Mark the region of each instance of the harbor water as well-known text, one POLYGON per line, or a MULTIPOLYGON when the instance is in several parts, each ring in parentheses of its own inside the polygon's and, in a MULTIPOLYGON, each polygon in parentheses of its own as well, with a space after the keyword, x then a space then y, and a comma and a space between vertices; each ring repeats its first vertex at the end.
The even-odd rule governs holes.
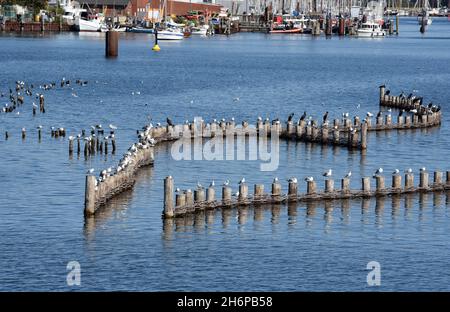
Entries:
POLYGON ((381 166, 388 177, 397 167, 401 172, 410 166, 417 173, 422 166, 429 171, 450 169, 450 22, 445 18, 435 18, 425 34, 421 34, 416 18, 400 18, 400 36, 374 39, 312 37, 308 35, 274 35, 245 33, 207 38, 191 38, 176 42, 159 42, 161 52, 152 52, 153 36, 145 34, 120 33, 119 57, 104 58, 104 33, 0 34, 0 92, 7 94, 0 98, 0 106, 8 103, 9 88, 14 88, 18 79, 38 86, 56 80, 57 88, 45 92, 46 114, 32 115, 32 98, 25 97, 25 103, 12 113, 0 113, 0 291, 13 290, 89 291, 94 290, 203 291, 406 290, 450 290, 450 240, 450 193, 402 196, 393 198, 309 203, 242 208, 213 212, 165 223, 161 218, 163 206, 163 178, 172 174, 176 187, 193 189, 198 181, 205 186, 214 180, 220 197, 220 185, 228 178, 235 192, 242 177, 250 184, 264 183, 267 192, 274 177, 278 177, 287 191, 287 178, 298 177, 300 191, 305 192, 304 176, 314 176, 323 189, 322 173, 332 167, 336 183, 351 169, 351 188, 360 188, 360 177, 369 176, 381 166), (386 84, 393 94, 413 92, 442 107, 442 126, 428 129, 369 133, 367 152, 350 151, 345 148, 281 141, 278 168, 274 171, 260 171, 261 162, 246 160, 225 161, 173 160, 170 142, 156 146, 154 167, 140 169, 135 188, 116 197, 93 218, 83 217, 85 177, 88 168, 99 170, 115 165, 136 138, 136 130, 151 121, 164 123, 168 116, 177 124, 198 117, 208 120, 234 117, 237 122, 247 120, 254 125, 258 116, 285 119, 293 111, 296 119, 305 111, 319 121, 327 110, 331 118, 340 118, 346 111, 351 116, 378 112, 378 85, 386 84), (116 125, 117 151, 115 155, 96 155, 89 158, 68 155, 68 135, 76 135, 96 124, 116 125), (377 260, 381 269, 381 286, 369 287, 367 281, 367 263, 377 260), (77 260, 81 267, 81 286, 67 286, 67 264, 77 260), (67 138, 51 138, 51 126, 67 128, 67 138), (61 89, 58 83, 63 77, 73 83, 61 89), (37 125, 43 126, 41 143, 37 137, 37 125), (75 85, 76 78, 88 81, 86 86, 75 85), (25 126, 27 133, 22 141, 21 130, 25 126))

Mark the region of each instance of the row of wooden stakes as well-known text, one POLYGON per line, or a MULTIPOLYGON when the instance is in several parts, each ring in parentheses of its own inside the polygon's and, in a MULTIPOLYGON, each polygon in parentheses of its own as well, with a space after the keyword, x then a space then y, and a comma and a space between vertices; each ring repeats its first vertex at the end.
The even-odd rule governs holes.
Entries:
POLYGON ((215 185, 211 185, 207 188, 198 187, 194 190, 177 190, 175 197, 174 180, 170 175, 164 179, 164 201, 163 218, 170 218, 180 216, 200 210, 231 207, 245 205, 266 204, 297 201, 311 201, 341 199, 350 198, 383 196, 403 193, 426 192, 434 192, 450 189, 450 171, 446 171, 446 181, 443 180, 443 171, 434 171, 433 182, 429 183, 429 173, 423 169, 419 176, 419 184, 415 187, 414 180, 414 174, 409 172, 405 173, 405 180, 402 186, 402 175, 393 173, 391 187, 386 187, 384 175, 374 175, 376 183, 375 189, 371 188, 371 177, 363 177, 361 190, 350 190, 350 177, 341 178, 341 189, 335 189, 334 179, 325 178, 325 190, 318 191, 316 182, 312 179, 305 179, 307 185, 305 194, 299 194, 297 178, 290 178, 288 184, 288 193, 283 195, 281 182, 275 179, 272 184, 270 193, 265 193, 263 184, 254 184, 254 195, 249 195, 248 184, 244 182, 239 184, 239 191, 233 195, 231 185, 222 185, 222 199, 216 199, 215 185))

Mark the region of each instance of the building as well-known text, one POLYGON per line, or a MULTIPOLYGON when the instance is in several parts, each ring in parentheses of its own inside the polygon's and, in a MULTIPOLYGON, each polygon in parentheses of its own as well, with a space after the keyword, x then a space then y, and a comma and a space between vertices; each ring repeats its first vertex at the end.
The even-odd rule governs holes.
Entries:
MULTIPOLYGON (((215 4, 215 0, 180 0, 174 1, 170 0, 166 0, 166 11, 167 15, 187 15, 189 11, 200 11, 212 13, 219 12, 222 5, 215 4)), ((164 1, 162 0, 131 0, 131 16, 140 19, 158 19, 158 17, 162 15, 162 11, 159 9, 163 7, 164 1)))

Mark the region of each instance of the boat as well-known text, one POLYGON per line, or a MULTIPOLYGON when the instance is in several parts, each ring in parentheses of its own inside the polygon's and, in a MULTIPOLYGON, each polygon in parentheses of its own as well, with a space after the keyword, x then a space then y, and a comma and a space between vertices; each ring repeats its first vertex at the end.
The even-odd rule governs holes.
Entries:
POLYGON ((178 29, 176 28, 168 28, 166 29, 157 31, 157 36, 158 40, 182 40, 184 37, 184 33, 178 29))
POLYGON ((154 29, 152 28, 146 28, 139 26, 134 27, 130 28, 126 31, 134 33, 145 33, 152 34, 154 33, 154 29))
POLYGON ((302 33, 303 31, 303 29, 301 28, 294 28, 290 29, 278 29, 270 30, 269 33, 272 34, 285 34, 302 33))
POLYGON ((64 8, 64 13, 62 17, 70 27, 72 30, 79 31, 95 31, 93 32, 101 31, 102 25, 100 19, 98 15, 92 15, 88 13, 86 9, 81 8, 78 2, 74 1, 69 1, 67 5, 64 8))
POLYGON ((386 32, 382 29, 381 25, 372 21, 368 21, 366 22, 361 24, 361 26, 357 31, 358 37, 372 38, 375 37, 382 37, 386 36, 386 32))
POLYGON ((209 26, 207 25, 202 25, 204 26, 196 27, 192 27, 191 30, 191 34, 193 35, 197 35, 206 36, 208 32, 209 26))

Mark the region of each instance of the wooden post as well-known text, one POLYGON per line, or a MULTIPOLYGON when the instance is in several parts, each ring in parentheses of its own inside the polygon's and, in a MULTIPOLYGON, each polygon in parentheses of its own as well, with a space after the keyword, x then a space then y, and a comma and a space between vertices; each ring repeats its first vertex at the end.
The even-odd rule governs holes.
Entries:
POLYGON ((222 200, 223 204, 227 205, 231 203, 232 193, 232 191, 231 187, 227 186, 223 186, 222 189, 222 200))
POLYGON ((106 32, 106 38, 105 45, 106 43, 105 49, 105 53, 106 57, 117 57, 118 55, 118 46, 119 36, 119 32, 110 30, 106 32))
POLYGON ((115 154, 116 150, 116 145, 115 136, 112 136, 111 140, 112 150, 112 154, 115 154))
POLYGON ((328 193, 333 192, 334 190, 334 180, 330 179, 326 179, 325 182, 325 192, 328 193))
POLYGON ((185 193, 186 195, 186 206, 191 207, 194 205, 193 193, 192 190, 188 189, 188 191, 187 189, 185 193))
POLYGON ((290 122, 287 122, 287 132, 288 136, 291 136, 295 134, 296 132, 296 128, 293 122, 292 121, 288 121, 290 122))
POLYGON ((264 195, 264 185, 262 184, 255 184, 254 189, 254 198, 257 199, 261 199, 264 195))
POLYGON ((376 123, 377 127, 380 126, 384 125, 383 124, 383 116, 380 116, 376 118, 376 123))
POLYGON ((333 127, 336 128, 336 127, 339 128, 340 126, 340 120, 338 119, 334 119, 333 122, 333 127))
POLYGON ((239 203, 246 203, 248 196, 248 185, 245 183, 240 183, 239 186, 239 194, 238 199, 239 203))
POLYGON ((405 123, 406 127, 410 127, 411 125, 411 116, 409 115, 408 114, 405 118, 405 123))
POLYGON ((38 141, 41 142, 42 135, 41 134, 41 130, 43 129, 39 128, 38 129, 38 141))
POLYGON ((392 178, 392 188, 395 189, 401 189, 401 175, 393 175, 392 178))
POLYGON ((410 189, 414 187, 414 177, 413 173, 406 173, 405 176, 405 189, 410 189))
POLYGON ((22 135, 22 139, 25 139, 26 137, 26 129, 24 128, 23 127, 21 131, 22 135))
POLYGON ((317 185, 316 187, 316 183, 313 179, 313 181, 307 181, 307 194, 309 195, 314 194, 316 193, 317 185))
POLYGON ((439 185, 442 184, 443 173, 439 171, 435 171, 434 174, 434 183, 435 185, 439 185))
POLYGON ((95 188, 96 180, 95 176, 89 175, 86 176, 85 195, 85 216, 94 215, 95 211, 95 188))
POLYGON ((272 185, 272 199, 276 201, 279 201, 281 198, 281 184, 278 182, 273 182, 272 185))
POLYGON ((69 155, 72 155, 73 153, 73 140, 71 137, 69 140, 69 155))
POLYGON ((326 126, 322 126, 322 130, 321 128, 322 132, 321 134, 322 138, 322 142, 324 143, 327 143, 328 141, 328 127, 326 126))
POLYGON ((383 102, 383 101, 385 94, 385 85, 382 85, 378 88, 380 89, 379 98, 380 104, 384 103, 383 102))
POLYGON ((355 116, 354 119, 354 128, 359 128, 361 124, 360 118, 359 116, 355 116))
POLYGON ((391 114, 388 114, 387 116, 386 114, 385 121, 386 126, 391 126, 392 124, 392 118, 391 114))
POLYGON ((105 139, 104 142, 104 151, 107 156, 108 153, 108 139, 105 139))
POLYGON ((169 176, 164 179, 164 217, 168 218, 172 218, 174 215, 174 204, 173 200, 174 192, 174 182, 172 176, 169 176))
POLYGON ((343 178, 341 181, 341 188, 342 192, 345 192, 346 193, 350 191, 350 179, 348 178, 343 178))
POLYGON ((305 123, 304 121, 300 121, 300 122, 296 127, 296 133, 298 138, 301 138, 304 132, 305 127, 305 123))
POLYGON ((338 128, 334 128, 333 135, 333 141, 335 144, 339 144, 340 142, 340 132, 338 128))
POLYGON ((367 133, 368 125, 365 121, 361 126, 361 148, 363 149, 367 149, 367 133))
POLYGON ((398 118, 397 122, 398 126, 403 126, 404 122, 404 116, 398 116, 398 118))
POLYGON ((378 192, 382 192, 385 188, 385 180, 384 176, 379 176, 379 175, 375 177, 376 181, 376 191, 378 192))
POLYGON ((176 202, 175 207, 185 207, 186 205, 186 197, 185 193, 178 193, 180 194, 176 194, 176 202))
POLYGON ((424 171, 422 171, 420 172, 420 176, 419 187, 422 188, 428 188, 429 175, 428 172, 424 171))
POLYGON ((370 179, 369 177, 366 177, 362 178, 362 190, 365 194, 366 193, 370 192, 370 179))
POLYGON ((297 200, 298 188, 298 183, 293 181, 289 181, 288 186, 288 199, 289 201, 293 201, 297 200))
POLYGON ((447 185, 450 184, 450 171, 446 171, 446 183, 447 185))
POLYGON ((208 187, 207 192, 207 202, 210 203, 214 202, 215 200, 215 190, 213 186, 209 186, 211 187, 208 187))

